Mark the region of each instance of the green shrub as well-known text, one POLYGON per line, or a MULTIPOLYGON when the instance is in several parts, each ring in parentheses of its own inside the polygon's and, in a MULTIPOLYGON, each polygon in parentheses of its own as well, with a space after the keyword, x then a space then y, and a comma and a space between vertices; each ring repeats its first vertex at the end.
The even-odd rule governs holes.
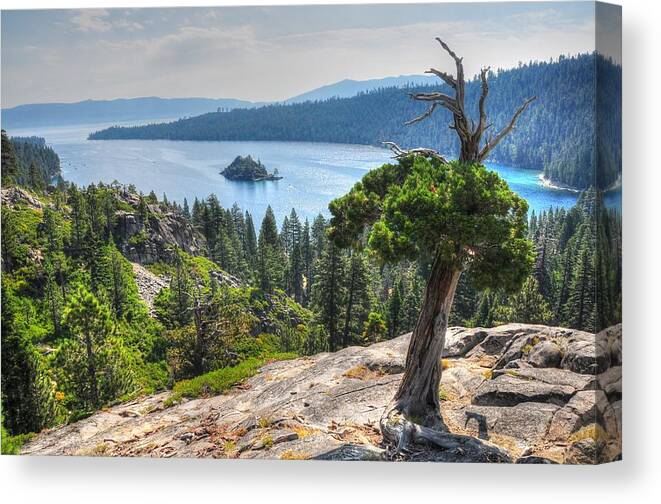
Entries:
POLYGON ((206 396, 221 394, 240 382, 255 375, 262 366, 271 361, 286 360, 296 358, 297 354, 287 353, 280 353, 266 356, 259 358, 252 357, 245 360, 238 365, 219 369, 194 378, 177 382, 173 388, 173 394, 165 403, 166 406, 171 406, 183 398, 196 398, 206 396))
POLYGON ((18 455, 23 444, 30 440, 34 435, 33 433, 27 434, 22 434, 14 436, 9 435, 3 424, 1 430, 1 455, 18 455))

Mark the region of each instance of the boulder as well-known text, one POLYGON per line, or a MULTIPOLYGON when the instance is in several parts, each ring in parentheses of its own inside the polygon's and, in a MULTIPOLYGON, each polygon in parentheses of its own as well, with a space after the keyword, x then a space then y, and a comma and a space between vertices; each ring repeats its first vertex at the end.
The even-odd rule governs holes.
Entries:
POLYGON ((532 367, 529 363, 521 359, 514 359, 516 360, 509 361, 503 368, 503 370, 528 368, 532 367))
POLYGON ((512 406, 525 402, 548 403, 562 406, 567 403, 576 390, 575 388, 567 385, 555 385, 533 380, 524 379, 504 374, 493 379, 485 381, 477 390, 471 402, 476 405, 491 406, 512 406))
POLYGON ((534 368, 529 366, 512 369, 493 370, 493 377, 506 375, 527 380, 533 380, 553 385, 562 385, 571 387, 577 390, 584 390, 588 389, 595 390, 597 387, 597 381, 595 376, 589 375, 582 375, 568 370, 556 368, 534 368))
POLYGON ((564 464, 590 465, 600 463, 603 449, 603 444, 591 438, 584 438, 573 443, 568 447, 565 453, 564 464))
POLYGON ((115 213, 116 221, 114 235, 118 237, 118 248, 130 261, 145 264, 161 261, 169 261, 172 256, 173 245, 192 255, 204 255, 206 251, 206 242, 203 236, 184 218, 171 212, 164 212, 156 205, 149 205, 150 211, 149 217, 143 220, 136 211, 119 210, 115 213))
POLYGON ((616 401, 622 398, 622 366, 613 366, 598 376, 598 382, 601 389, 603 389, 610 401, 616 401))
POLYGON ((561 350, 557 344, 553 341, 545 340, 546 341, 541 341, 531 348, 525 360, 532 366, 536 368, 554 368, 559 366, 562 356, 561 350))
POLYGON ((315 460, 338 461, 380 461, 385 460, 385 450, 376 447, 350 444, 346 444, 339 447, 313 457, 315 460))
POLYGON ((24 189, 19 187, 10 187, 1 189, 1 201, 3 205, 6 205, 13 209, 17 207, 24 206, 33 210, 41 210, 44 206, 42 202, 37 198, 24 189))
POLYGON ((589 340, 585 340, 581 339, 572 341, 567 345, 564 356, 561 363, 561 367, 577 373, 595 375, 603 372, 610 367, 610 350, 605 346, 603 341, 599 342, 593 337, 589 340))
POLYGON ((461 398, 472 394, 485 380, 484 376, 475 373, 462 366, 456 366, 446 369, 442 374, 441 385, 443 390, 451 397, 455 399, 461 398))
POLYGON ((550 424, 555 414, 560 408, 556 405, 537 402, 526 402, 511 406, 500 407, 496 406, 485 406, 469 405, 455 414, 453 418, 464 429, 472 435, 488 440, 494 434, 510 437, 528 444, 537 443, 545 438, 550 424))
POLYGON ((595 432, 606 438, 615 439, 620 437, 620 433, 617 413, 602 390, 584 390, 576 393, 568 403, 555 414, 549 429, 549 439, 555 441, 570 439, 572 435, 587 426, 592 426, 595 432))
POLYGON ((443 357, 460 357, 465 355, 477 345, 483 341, 487 336, 488 332, 481 328, 466 329, 459 327, 451 327, 446 332, 444 349, 443 353, 443 357))
POLYGON ((622 364, 622 325, 621 323, 605 329, 596 334, 596 340, 606 347, 607 347, 610 354, 611 366, 617 366, 622 364))
POLYGON ((536 456, 530 455, 532 456, 524 456, 517 459, 515 463, 518 464, 557 464, 557 462, 553 460, 544 457, 536 456))

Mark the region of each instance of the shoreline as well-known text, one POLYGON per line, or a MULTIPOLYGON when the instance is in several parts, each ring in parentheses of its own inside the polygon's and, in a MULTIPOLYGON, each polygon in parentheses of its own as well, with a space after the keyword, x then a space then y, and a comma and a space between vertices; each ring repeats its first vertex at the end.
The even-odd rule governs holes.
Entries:
POLYGON ((542 172, 538 176, 539 184, 546 189, 555 190, 565 191, 575 193, 580 193, 581 190, 562 184, 553 182, 546 178, 542 172))
MULTIPOLYGON (((539 184, 543 187, 550 190, 567 191, 567 192, 578 193, 583 191, 560 183, 553 182, 546 178, 542 172, 538 176, 539 184)), ((621 189, 622 185, 622 178, 621 173, 616 180, 602 192, 608 192, 615 191, 621 189)))

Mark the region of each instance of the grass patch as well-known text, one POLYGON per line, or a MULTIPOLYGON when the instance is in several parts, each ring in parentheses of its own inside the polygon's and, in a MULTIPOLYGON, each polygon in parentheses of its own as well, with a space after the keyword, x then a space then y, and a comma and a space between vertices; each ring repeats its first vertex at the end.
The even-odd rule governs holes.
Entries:
POLYGON ((237 445, 236 441, 232 440, 227 440, 223 442, 222 449, 225 454, 229 457, 233 457, 237 452, 237 445))
POLYGON ((268 417, 260 417, 258 421, 258 425, 259 427, 264 429, 269 427, 271 424, 271 419, 268 417))
POLYGON ((249 358, 235 366, 222 368, 191 379, 179 381, 173 387, 172 394, 164 403, 165 408, 171 406, 178 402, 183 398, 196 398, 221 394, 240 382, 255 375, 261 367, 267 363, 280 360, 286 360, 296 358, 296 354, 290 353, 279 353, 257 358, 249 358))
POLYGON ((532 348, 537 345, 541 341, 539 337, 535 336, 534 336, 530 342, 522 347, 522 354, 524 355, 528 355, 532 348))
POLYGON ((295 425, 291 427, 291 430, 297 434, 300 440, 301 439, 305 438, 316 432, 316 430, 312 428, 310 428, 300 425, 295 425))
POLYGON ((364 380, 374 379, 385 375, 386 374, 383 370, 379 369, 373 370, 364 365, 360 364, 346 371, 342 376, 353 379, 364 380))
POLYGON ((448 359, 441 359, 441 366, 442 370, 445 370, 454 366, 454 363, 448 359))
POLYGON ((100 443, 93 448, 90 453, 91 456, 102 456, 106 453, 108 449, 108 445, 105 443, 100 443))
POLYGON ((273 446, 274 442, 273 438, 269 435, 265 435, 261 440, 262 446, 267 450, 271 448, 273 446))
POLYGON ((447 401, 452 399, 451 395, 444 389, 442 387, 439 392, 439 397, 441 401, 447 401))
POLYGON ((290 449, 285 451, 284 451, 280 457, 281 460, 306 460, 307 456, 302 452, 298 452, 290 449))

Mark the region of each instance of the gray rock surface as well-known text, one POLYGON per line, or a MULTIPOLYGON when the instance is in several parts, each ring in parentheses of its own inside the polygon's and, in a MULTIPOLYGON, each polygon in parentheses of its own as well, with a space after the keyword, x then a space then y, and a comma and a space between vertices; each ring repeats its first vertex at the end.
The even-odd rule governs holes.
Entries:
POLYGON ((459 357, 463 356, 486 338, 488 334, 487 330, 480 328, 472 328, 452 327, 447 330, 446 336, 443 357, 459 357))
POLYGON ((472 400, 473 404, 487 406, 513 406, 520 403, 527 402, 549 403, 559 405, 565 405, 576 391, 573 387, 566 385, 557 385, 534 380, 530 380, 507 374, 503 374, 482 384, 477 390, 472 400))
POLYGON ((153 315, 153 307, 154 301, 159 292, 165 287, 169 286, 169 279, 159 276, 154 274, 138 263, 131 263, 139 295, 147 306, 151 315, 153 315))
MULTIPOLYGON (((223 395, 187 400, 166 408, 168 391, 102 410, 75 423, 40 433, 23 447, 23 454, 176 457, 252 458, 343 460, 383 460, 389 458, 381 445, 379 422, 401 379, 410 334, 389 341, 265 365, 257 374, 223 395)), ((447 343, 465 356, 444 358, 440 395, 443 419, 451 433, 479 438, 482 443, 469 443, 455 450, 424 450, 411 454, 408 460, 462 462, 591 463, 618 460, 621 455, 621 400, 611 403, 604 387, 617 383, 617 370, 598 376, 577 373, 568 369, 523 367, 515 369, 496 368, 497 363, 521 361, 527 351, 522 341, 551 341, 565 349, 577 340, 586 340, 586 333, 559 328, 514 324, 492 329, 479 329, 487 334, 476 338, 472 330, 450 329, 447 343), (517 354, 519 347, 523 357, 509 358, 517 354)))
POLYGON ((586 374, 597 374, 605 371, 611 366, 611 352, 605 339, 596 339, 596 335, 590 335, 590 338, 572 338, 569 342, 564 352, 564 356, 561 363, 561 367, 577 373, 586 374))
POLYGON ((6 205, 13 209, 22 206, 35 210, 39 210, 43 209, 43 204, 39 199, 28 192, 24 189, 19 187, 10 187, 6 188, 2 188, 0 192, 1 200, 2 205, 6 205))
POLYGON ((160 261, 167 261, 171 259, 174 246, 192 255, 205 255, 206 249, 206 242, 203 236, 183 217, 168 210, 163 210, 160 205, 148 204, 149 216, 145 219, 141 218, 138 212, 138 195, 131 193, 120 194, 125 203, 134 209, 130 211, 119 209, 116 213, 115 235, 119 237, 118 247, 128 260, 142 264, 148 264, 160 261))
POLYGON ((532 366, 536 368, 554 368, 558 366, 562 358, 561 348, 553 341, 546 340, 540 342, 532 347, 527 356, 526 361, 532 366))

